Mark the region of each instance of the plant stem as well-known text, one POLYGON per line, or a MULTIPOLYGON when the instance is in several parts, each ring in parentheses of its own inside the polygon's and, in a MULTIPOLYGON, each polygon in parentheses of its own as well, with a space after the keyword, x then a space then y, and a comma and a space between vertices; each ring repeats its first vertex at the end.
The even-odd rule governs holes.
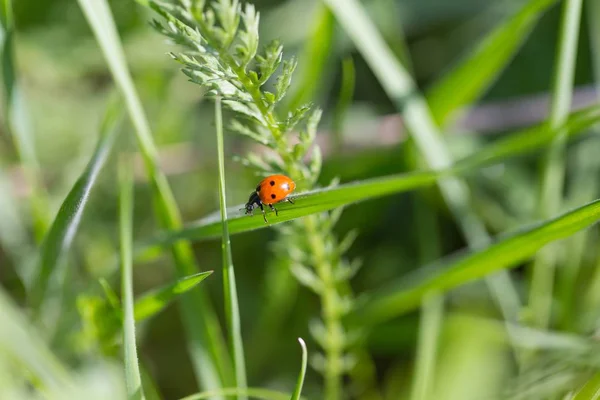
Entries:
MULTIPOLYGON (((222 228, 223 279, 225 303, 225 314, 228 326, 230 347, 232 354, 232 359, 234 367, 235 379, 234 383, 237 388, 246 389, 247 385, 244 354, 241 332, 241 326, 234 267, 233 266, 227 216, 226 201, 225 178, 224 155, 223 124, 222 118, 221 101, 220 97, 217 97, 215 105, 215 114, 218 158, 219 170, 219 191, 222 228)), ((240 395, 237 399, 246 400, 245 396, 240 395)))
POLYGON ((326 330, 324 349, 326 354, 325 377, 325 400, 336 400, 340 398, 341 388, 341 380, 343 368, 342 362, 344 331, 340 316, 339 297, 334 275, 334 269, 326 254, 324 243, 318 227, 318 216, 312 215, 304 218, 304 225, 310 249, 315 261, 315 270, 323 285, 321 296, 321 311, 326 330))

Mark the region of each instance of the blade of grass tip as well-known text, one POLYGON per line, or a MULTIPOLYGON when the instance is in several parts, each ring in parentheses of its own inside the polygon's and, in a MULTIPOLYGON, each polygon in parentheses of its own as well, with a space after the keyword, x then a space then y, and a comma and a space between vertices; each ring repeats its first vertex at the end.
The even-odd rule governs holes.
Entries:
MULTIPOLYGON (((241 325, 234 268, 232 259, 230 239, 228 228, 226 198, 223 127, 221 103, 220 97, 217 97, 215 103, 215 114, 218 158, 219 168, 219 197, 222 232, 222 239, 223 275, 225 311, 229 333, 229 338, 235 374, 235 386, 242 389, 247 388, 247 383, 243 345, 241 333, 241 325)), ((238 399, 245 400, 246 397, 239 396, 238 399)))
POLYGON ((123 341, 124 359, 125 381, 129 400, 140 400, 144 399, 136 345, 134 309, 132 253, 133 193, 133 164, 129 161, 124 154, 119 161, 119 219, 120 245, 122 296, 123 330, 123 341))
POLYGON ((301 393, 305 377, 307 366, 307 350, 305 342, 302 338, 298 338, 302 351, 302 360, 300 372, 298 378, 296 385, 295 390, 290 399, 293 400, 299 400, 301 397, 301 393))
POLYGON ((2 323, 0 323, 0 351, 4 357, 11 359, 28 371, 28 375, 32 377, 33 385, 39 389, 57 391, 72 388, 73 380, 67 369, 49 349, 43 341, 36 333, 34 328, 26 319, 23 314, 16 306, 2 288, 0 288, 0 310, 2 310, 2 323))
POLYGON ((202 281, 212 274, 214 271, 207 271, 183 278, 176 282, 161 288, 149 292, 142 295, 136 300, 134 310, 135 318, 138 322, 152 317, 161 311, 178 296, 191 290, 202 281))
POLYGON ((466 283, 476 280, 501 269, 512 268, 527 260, 546 244, 569 236, 600 221, 600 200, 596 200, 553 219, 547 220, 512 234, 501 237, 494 243, 476 251, 462 252, 425 267, 418 269, 415 273, 383 290, 357 310, 355 318, 360 318, 361 323, 370 324, 382 322, 398 316, 418 306, 426 294, 432 291, 443 293, 466 283))
POLYGON ((455 65, 445 76, 435 82, 427 92, 427 99, 433 117, 440 126, 447 125, 452 112, 463 106, 471 103, 481 96, 496 79, 502 70, 509 64, 545 11, 555 4, 558 0, 530 0, 516 13, 508 17, 483 38, 469 54, 455 65))
MULTIPOLYGON (((124 53, 111 12, 106 0, 77 0, 99 44, 115 82, 124 96, 128 112, 135 129, 136 136, 142 155, 147 174, 150 180, 156 205, 157 219, 163 224, 163 229, 178 230, 182 225, 181 218, 175 199, 165 176, 158 167, 156 147, 154 143, 146 116, 127 67, 124 53)), ((231 369, 227 362, 229 358, 214 309, 206 292, 200 289, 191 292, 182 297, 182 320, 186 331, 188 346, 196 375, 204 387, 209 390, 221 387, 223 382, 229 382, 233 380, 231 369)), ((171 251, 178 274, 183 277, 197 273, 199 269, 194 258, 193 250, 188 242, 173 244, 171 251)))
MULTIPOLYGON (((556 132, 545 158, 542 173, 539 208, 541 218, 548 218, 560 211, 565 175, 565 156, 567 137, 566 132, 560 128, 567 119, 571 104, 577 49, 582 4, 582 0, 565 0, 563 7, 553 92, 549 119, 550 129, 556 132)), ((544 329, 549 325, 551 316, 554 280, 554 272, 557 254, 555 246, 549 246, 536 255, 532 267, 531 287, 529 300, 532 322, 537 327, 544 329)))
POLYGON ((100 138, 89 163, 74 185, 62 204, 41 246, 38 265, 30 290, 30 302, 34 315, 38 315, 46 293, 51 275, 63 260, 73 241, 90 194, 99 174, 105 163, 111 151, 121 121, 121 106, 119 101, 110 101, 100 127, 100 138))
POLYGON ((29 197, 33 219, 34 233, 37 241, 40 243, 50 224, 50 216, 48 204, 48 197, 40 178, 40 168, 35 151, 34 138, 24 95, 18 79, 17 71, 15 67, 14 41, 15 31, 14 20, 11 0, 0 0, 0 23, 1 51, 4 93, 5 119, 6 130, 11 134, 23 169, 25 178, 32 192, 29 197))
MULTIPOLYGON (((395 102, 397 108, 403 113, 405 124, 429 167, 435 170, 451 168, 452 162, 451 156, 445 146, 424 98, 420 95, 412 78, 393 55, 357 0, 323 0, 329 5, 338 21, 364 58, 390 98, 395 102)), ((483 223, 471 209, 469 189, 464 181, 454 178, 439 180, 438 185, 446 202, 470 247, 474 248, 489 243, 490 238, 483 223)), ((499 271, 499 273, 486 278, 492 296, 507 321, 517 320, 521 301, 506 271, 499 271)))
MULTIPOLYGON (((382 196, 401 193, 433 185, 442 177, 464 174, 474 169, 528 153, 543 146, 551 140, 553 134, 544 123, 506 137, 486 146, 476 153, 456 162, 452 168, 435 171, 413 172, 352 182, 333 187, 304 192, 294 196, 303 201, 292 208, 284 204, 278 208, 286 213, 280 212, 278 216, 270 215, 268 225, 262 219, 250 218, 241 211, 243 204, 228 208, 228 226, 230 235, 267 227, 315 213, 326 211, 342 206, 382 196)), ((138 244, 136 250, 137 259, 156 253, 161 249, 157 246, 165 246, 181 240, 202 240, 220 237, 222 227, 219 210, 178 230, 162 232, 154 238, 138 244)), ((572 114, 565 126, 571 139, 578 137, 587 129, 600 121, 600 107, 594 106, 572 114)))
POLYGON ((352 102, 355 84, 355 72, 354 63, 351 57, 346 57, 342 62, 342 73, 340 93, 332 116, 332 128, 335 150, 339 152, 341 150, 343 143, 343 127, 344 119, 352 102))

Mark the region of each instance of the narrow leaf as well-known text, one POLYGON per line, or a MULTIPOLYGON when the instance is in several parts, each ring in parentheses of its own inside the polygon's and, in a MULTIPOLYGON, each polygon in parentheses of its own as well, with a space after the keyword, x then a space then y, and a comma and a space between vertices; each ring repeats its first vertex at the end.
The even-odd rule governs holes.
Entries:
POLYGON ((307 366, 307 352, 306 345, 303 339, 298 338, 302 351, 302 360, 301 367, 297 382, 294 393, 291 397, 291 400, 299 400, 300 398, 306 372, 307 366))
POLYGON ((440 125, 444 126, 452 112, 463 106, 472 102, 482 95, 509 63, 525 41, 533 28, 545 11, 557 2, 557 0, 532 0, 527 3, 516 13, 509 17, 488 34, 476 47, 476 48, 431 87, 427 94, 427 98, 431 112, 436 122, 440 125))
POLYGON ((206 271, 182 278, 175 282, 164 287, 145 293, 136 300, 135 305, 135 321, 141 321, 150 318, 157 314, 169 305, 177 296, 185 293, 196 287, 202 281, 214 272, 212 271, 206 271))
POLYGON ((63 202, 41 247, 39 264, 33 282, 30 295, 30 304, 34 310, 38 310, 44 299, 47 290, 50 277, 70 248, 76 233, 91 191, 101 170, 105 163, 112 148, 118 128, 121 114, 121 107, 120 102, 113 102, 108 107, 101 125, 99 141, 89 163, 63 202))
POLYGON ((443 293, 464 284, 484 277, 496 271, 515 267, 528 259, 546 244, 569 236, 596 223, 600 218, 600 199, 558 217, 500 239, 490 245, 463 255, 459 254, 418 270, 408 278, 377 295, 359 311, 360 321, 372 323, 385 321, 418 307, 426 294, 432 291, 443 293))
POLYGON ((143 400, 144 396, 142 386, 136 346, 133 292, 132 249, 133 180, 133 164, 122 159, 119 165, 119 217, 121 272, 123 307, 122 305, 123 321, 123 340, 125 380, 129 400, 143 400))

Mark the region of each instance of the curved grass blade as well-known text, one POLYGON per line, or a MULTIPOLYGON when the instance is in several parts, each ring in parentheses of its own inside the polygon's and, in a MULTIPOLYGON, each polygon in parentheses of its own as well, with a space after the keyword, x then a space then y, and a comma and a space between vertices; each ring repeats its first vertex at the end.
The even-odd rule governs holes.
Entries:
POLYGON ((136 345, 133 291, 132 250, 133 192, 133 165, 124 158, 119 162, 119 217, 121 272, 122 287, 121 291, 123 300, 122 310, 123 318, 123 341, 125 380, 129 400, 144 400, 144 395, 142 385, 136 345))
POLYGON ((441 79, 437 81, 427 92, 427 99, 434 120, 441 126, 445 125, 452 112, 461 107, 472 102, 482 95, 512 59, 540 18, 558 0, 532 0, 527 3, 516 13, 509 17, 484 38, 477 47, 441 79))
MULTIPOLYGON (((235 378, 234 383, 236 387, 243 389, 247 387, 246 369, 241 331, 241 320, 239 310, 239 306, 231 248, 230 236, 228 230, 228 220, 226 204, 226 185, 225 181, 224 150, 222 111, 220 97, 217 97, 215 104, 215 114, 218 158, 219 172, 219 201, 221 228, 222 232, 221 238, 224 294, 225 312, 229 334, 230 349, 234 368, 235 378)), ((239 395, 238 399, 243 400, 247 398, 239 395)))
POLYGON ((291 400, 299 400, 301 397, 301 393, 303 385, 307 367, 307 350, 306 345, 303 339, 298 338, 302 351, 302 361, 301 368, 296 385, 295 390, 291 397, 291 400))
POLYGON ((25 319, 23 314, 13 303, 9 296, 0 287, 0 307, 2 319, 0 326, 0 352, 8 359, 13 360, 25 368, 37 387, 45 390, 59 392, 73 387, 73 378, 69 373, 67 369, 52 353, 40 337, 36 335, 34 327, 25 319))
MULTIPOLYGON (((429 171, 408 173, 344 184, 336 187, 315 190, 293 196, 297 200, 294 205, 285 203, 278 206, 279 216, 269 213, 269 224, 265 224, 261 218, 250 217, 241 212, 243 204, 228 209, 228 223, 229 233, 233 234, 260 229, 315 213, 327 211, 344 205, 388 195, 401 193, 433 185, 442 177, 471 171, 479 167, 537 150, 547 144, 553 138, 553 131, 544 124, 520 131, 486 146, 473 155, 456 162, 453 168, 434 172, 429 171)), ((221 226, 219 214, 214 213, 206 217, 188 225, 179 231, 165 232, 146 244, 151 246, 171 244, 180 240, 196 240, 213 239, 221 236, 221 226)), ((600 121, 600 107, 593 106, 572 114, 564 127, 572 139, 582 134, 587 129, 600 121)), ((156 250, 155 247, 144 247, 140 245, 137 255, 141 257, 156 250)))
POLYGON ((185 277, 180 279, 176 282, 161 288, 145 293, 136 300, 134 307, 135 320, 138 322, 152 317, 157 314, 169 305, 177 296, 187 292, 196 287, 202 281, 214 272, 212 271, 206 271, 185 277))
POLYGON ((119 101, 114 101, 109 104, 101 125, 99 141, 89 163, 63 202, 42 244, 40 251, 40 258, 36 272, 34 276, 30 296, 30 304, 34 312, 38 311, 45 297, 50 277, 70 248, 78 227, 90 193, 102 168, 106 161, 114 143, 121 115, 121 105, 119 101))
POLYGON ((414 274, 378 294, 357 312, 362 323, 377 323, 393 318, 418 307, 425 295, 433 291, 443 293, 464 284, 484 277, 493 272, 514 267, 527 260, 546 244, 569 236, 600 221, 600 199, 555 218, 538 224, 502 238, 492 244, 466 254, 455 255, 432 265, 418 269, 414 274))
POLYGON ((248 396, 249 398, 265 400, 290 400, 290 394, 267 389, 257 388, 248 388, 244 389, 238 388, 224 388, 222 389, 194 394, 180 399, 181 400, 199 400, 208 399, 215 396, 232 396, 241 395, 248 396))
MULTIPOLYGON (((163 228, 173 230, 180 229, 182 224, 180 213, 166 177, 159 168, 157 158, 157 151, 145 113, 128 69, 124 53, 111 11, 106 0, 77 0, 102 50, 114 80, 123 95, 130 118, 134 126, 137 140, 151 185, 156 206, 156 215, 163 228)), ((227 362, 229 358, 220 327, 213 307, 207 294, 201 289, 182 297, 182 319, 186 332, 189 350, 196 375, 206 389, 214 389, 222 387, 222 383, 231 381, 232 372, 227 362)), ((181 242, 174 245, 170 250, 179 276, 191 275, 199 272, 190 243, 181 242)))

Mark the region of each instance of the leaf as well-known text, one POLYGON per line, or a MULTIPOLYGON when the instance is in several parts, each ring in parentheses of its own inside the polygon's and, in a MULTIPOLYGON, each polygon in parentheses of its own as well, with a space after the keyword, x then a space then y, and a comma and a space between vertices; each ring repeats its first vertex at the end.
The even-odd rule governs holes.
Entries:
POLYGON ((440 125, 444 126, 452 112, 461 107, 472 102, 480 97, 512 59, 515 54, 520 48, 539 19, 558 0, 530 0, 519 11, 502 22, 479 43, 476 48, 455 66, 441 79, 437 81, 427 92, 427 98, 431 112, 436 122, 440 125))
POLYGON ((168 306, 178 295, 188 292, 214 272, 212 271, 206 271, 182 278, 175 282, 166 286, 146 293, 138 298, 135 303, 135 309, 134 313, 136 321, 141 321, 150 318, 158 313, 168 306))
POLYGON ((546 244, 569 236, 592 225, 600 220, 600 200, 596 200, 556 218, 542 222, 534 226, 500 238, 492 244, 476 251, 455 255, 429 266, 418 269, 414 274, 378 294, 357 312, 357 317, 364 323, 378 323, 405 313, 418 307, 426 295, 433 291, 443 293, 464 284, 484 277, 496 271, 515 267, 527 260, 546 244))
POLYGON ((583 385, 571 399, 574 400, 600 400, 600 373, 596 373, 583 385))
MULTIPOLYGON (((357 202, 388 195, 401 193, 433 185, 441 178, 450 175, 470 172, 476 168, 533 151, 542 147, 551 140, 553 133, 544 123, 510 135, 486 146, 472 155, 461 160, 452 168, 435 172, 428 171, 407 173, 349 183, 338 186, 315 190, 291 196, 297 199, 294 205, 283 203, 277 206, 279 211, 279 217, 268 211, 269 224, 265 224, 261 217, 251 217, 242 213, 243 203, 228 209, 228 224, 230 234, 256 230, 315 213, 326 211, 357 202)), ((179 231, 164 232, 145 245, 166 245, 183 239, 200 240, 219 237, 221 230, 218 213, 214 213, 206 217, 188 225, 179 231)), ((573 113, 562 129, 566 129, 571 138, 575 138, 587 129, 600 121, 600 107, 594 106, 583 110, 573 113)), ((143 248, 138 246, 138 257, 154 249, 152 248, 143 248)), ((263 162, 258 156, 257 161, 263 162)))
POLYGON ((136 344, 134 310, 132 249, 133 199, 133 163, 124 157, 119 164, 119 227, 121 270, 122 294, 123 334, 123 345, 125 381, 129 400, 144 400, 144 395, 142 386, 136 344))
POLYGON ((30 304, 33 309, 38 311, 44 299, 48 286, 50 277, 68 252, 78 230, 79 224, 91 191, 101 170, 105 163, 112 148, 121 118, 121 103, 116 101, 109 104, 100 128, 100 138, 90 161, 76 182, 63 202, 41 246, 39 262, 30 293, 30 304))
POLYGON ((302 360, 301 367, 294 393, 293 393, 290 400, 300 400, 301 393, 303 385, 307 367, 307 351, 305 342, 301 338, 297 338, 301 346, 302 352, 302 360))

